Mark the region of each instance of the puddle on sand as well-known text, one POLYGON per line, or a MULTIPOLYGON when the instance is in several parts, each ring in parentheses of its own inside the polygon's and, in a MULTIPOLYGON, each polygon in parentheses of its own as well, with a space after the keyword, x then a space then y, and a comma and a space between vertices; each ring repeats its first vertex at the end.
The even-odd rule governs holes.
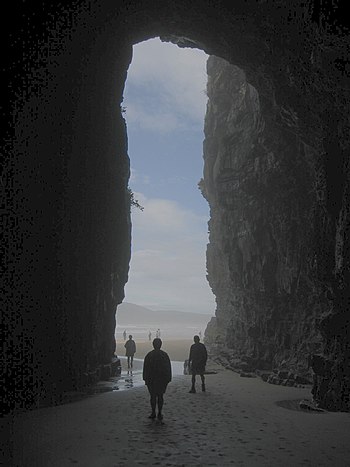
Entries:
MULTIPOLYGON (((121 391, 143 386, 144 386, 144 382, 142 378, 143 359, 133 359, 133 369, 128 370, 124 369, 127 365, 126 361, 126 357, 119 357, 122 363, 122 371, 120 376, 110 378, 109 385, 107 385, 111 387, 105 390, 116 391, 121 391)), ((173 377, 183 375, 184 363, 176 361, 171 361, 172 369, 172 373, 173 377)))

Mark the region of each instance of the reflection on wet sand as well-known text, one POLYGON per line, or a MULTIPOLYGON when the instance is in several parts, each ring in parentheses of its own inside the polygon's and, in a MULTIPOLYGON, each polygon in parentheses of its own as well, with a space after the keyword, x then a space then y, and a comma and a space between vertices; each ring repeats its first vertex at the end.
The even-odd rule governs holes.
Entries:
MULTIPOLYGON (((133 369, 123 369, 127 366, 126 357, 119 357, 122 363, 122 370, 121 375, 110 378, 113 382, 112 391, 119 391, 126 390, 138 387, 144 386, 144 382, 142 378, 143 359, 133 359, 133 369)), ((171 362, 172 368, 173 377, 179 375, 183 375, 183 362, 171 362)))

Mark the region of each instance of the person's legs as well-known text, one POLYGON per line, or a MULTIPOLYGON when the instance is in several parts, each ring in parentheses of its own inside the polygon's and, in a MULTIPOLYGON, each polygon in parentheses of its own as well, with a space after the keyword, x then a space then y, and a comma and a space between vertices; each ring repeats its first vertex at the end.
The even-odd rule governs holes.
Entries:
POLYGON ((130 367, 130 356, 127 356, 127 360, 128 370, 130 367))
POLYGON ((202 385, 202 391, 205 392, 205 378, 203 373, 201 374, 200 374, 202 385))
POLYGON ((162 394, 158 394, 157 396, 158 410, 158 419, 163 419, 162 410, 164 402, 164 399, 162 394))
POLYGON ((131 360, 130 364, 131 362, 131 368, 133 368, 133 355, 130 357, 130 362, 131 360))
POLYGON ((150 395, 150 399, 151 409, 152 411, 150 416, 148 417, 151 418, 155 418, 156 416, 156 395, 152 393, 150 395))
POLYGON ((195 372, 192 372, 192 386, 190 391, 188 392, 193 393, 195 393, 196 392, 195 387, 195 380, 196 376, 195 372))

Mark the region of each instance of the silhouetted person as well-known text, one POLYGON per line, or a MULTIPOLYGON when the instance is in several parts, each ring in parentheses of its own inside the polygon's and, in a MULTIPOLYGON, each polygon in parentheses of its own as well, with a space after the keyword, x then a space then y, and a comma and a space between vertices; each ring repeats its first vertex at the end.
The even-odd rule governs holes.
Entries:
POLYGON ((149 341, 151 341, 152 335, 151 331, 150 330, 148 335, 149 341))
POLYGON ((202 384, 202 391, 205 391, 205 380, 204 376, 205 368, 207 360, 207 352, 206 348, 204 344, 200 343, 200 339, 198 335, 194 335, 194 344, 191 345, 188 362, 189 367, 192 374, 192 385, 190 393, 196 393, 195 385, 196 375, 200 375, 202 384))
POLYGON ((143 378, 150 394, 151 414, 149 418, 153 419, 156 418, 156 408, 158 405, 158 419, 163 420, 162 410, 164 401, 163 396, 166 391, 167 385, 171 380, 172 376, 171 363, 168 354, 160 349, 161 348, 162 342, 160 338, 155 338, 153 341, 154 350, 150 351, 144 358, 143 373, 143 378))
POLYGON ((128 368, 133 368, 133 359, 134 355, 136 352, 136 345, 133 339, 132 340, 132 335, 129 335, 129 340, 125 343, 124 347, 126 348, 126 354, 127 358, 128 368))
POLYGON ((126 330, 124 330, 123 334, 124 342, 126 339, 126 333, 127 335, 126 330))

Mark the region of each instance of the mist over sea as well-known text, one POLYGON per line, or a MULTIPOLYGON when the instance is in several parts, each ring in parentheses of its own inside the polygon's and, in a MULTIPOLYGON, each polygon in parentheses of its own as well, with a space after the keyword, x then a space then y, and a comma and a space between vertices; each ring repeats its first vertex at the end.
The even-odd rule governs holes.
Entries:
POLYGON ((163 339, 190 339, 196 334, 204 336, 205 329, 211 318, 211 315, 196 313, 172 311, 154 311, 138 305, 126 303, 122 303, 118 307, 116 315, 116 336, 117 340, 123 340, 123 332, 126 331, 127 335, 131 334, 135 339, 144 340, 148 340, 149 336, 149 332, 151 332, 151 339, 155 338, 157 330, 160 329, 160 337, 163 339))
POLYGON ((156 338, 156 331, 160 328, 160 337, 163 339, 183 339, 192 338, 194 335, 199 334, 204 335, 205 327, 191 326, 181 326, 175 327, 174 325, 168 326, 162 326, 155 324, 135 326, 137 325, 131 325, 126 323, 121 326, 117 324, 116 333, 116 339, 123 339, 123 333, 125 329, 128 337, 129 333, 136 339, 148 340, 149 336, 149 332, 151 332, 151 339, 156 338))

